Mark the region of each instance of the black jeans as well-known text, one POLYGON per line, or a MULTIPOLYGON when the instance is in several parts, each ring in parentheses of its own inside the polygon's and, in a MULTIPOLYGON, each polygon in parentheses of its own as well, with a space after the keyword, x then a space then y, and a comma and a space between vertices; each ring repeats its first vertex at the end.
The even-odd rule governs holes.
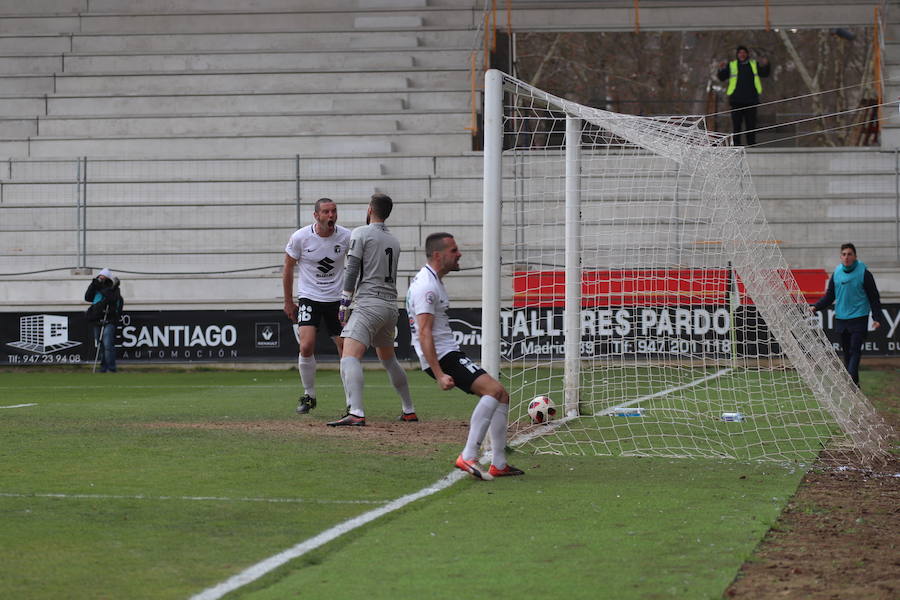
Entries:
POLYGON ((749 104, 731 103, 732 110, 731 115, 733 134, 733 145, 741 145, 741 132, 744 131, 747 141, 747 145, 752 147, 756 142, 756 135, 754 131, 757 127, 757 104, 749 104))
POLYGON ((835 328, 840 335, 844 363, 855 384, 859 385, 859 368, 861 357, 862 347, 867 335, 868 323, 868 316, 851 319, 835 319, 835 328))

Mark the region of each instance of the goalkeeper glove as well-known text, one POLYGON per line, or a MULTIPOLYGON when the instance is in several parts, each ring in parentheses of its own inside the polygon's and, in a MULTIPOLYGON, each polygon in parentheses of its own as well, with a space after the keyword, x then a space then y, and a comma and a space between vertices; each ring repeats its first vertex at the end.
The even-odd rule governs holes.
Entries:
POLYGON ((340 301, 340 305, 338 313, 338 318, 342 326, 346 325, 347 320, 349 316, 349 308, 352 298, 352 293, 346 291, 342 291, 340 301))

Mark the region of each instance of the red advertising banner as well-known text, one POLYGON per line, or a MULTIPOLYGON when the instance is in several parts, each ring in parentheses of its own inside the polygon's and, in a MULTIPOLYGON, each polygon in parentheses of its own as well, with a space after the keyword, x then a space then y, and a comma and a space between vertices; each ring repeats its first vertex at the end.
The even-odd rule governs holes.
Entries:
POLYGON ((823 269, 792 269, 791 271, 797 283, 800 290, 809 304, 813 304, 819 300, 825 294, 829 277, 829 274, 823 269))
MULTIPOLYGON (((582 307, 623 306, 678 306, 727 304, 729 300, 730 270, 726 268, 710 269, 632 269, 584 271, 582 275, 582 307)), ((565 271, 519 271, 514 274, 514 307, 562 307, 565 303, 565 271)), ((829 275, 823 269, 794 269, 790 271, 808 303, 813 303, 823 296, 829 275)), ((741 304, 754 304, 738 277, 737 286, 741 304)))

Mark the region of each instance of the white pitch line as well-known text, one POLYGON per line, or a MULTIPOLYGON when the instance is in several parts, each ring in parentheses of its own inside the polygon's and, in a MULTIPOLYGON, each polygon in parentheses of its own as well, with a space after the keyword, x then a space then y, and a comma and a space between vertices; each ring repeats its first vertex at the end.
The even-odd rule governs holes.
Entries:
MULTIPOLYGON (((309 539, 253 565, 225 581, 192 596, 190 600, 217 600, 227 594, 256 580, 275 569, 351 531, 420 499, 431 495, 445 489, 466 476, 462 471, 453 471, 432 485, 416 492, 399 498, 383 506, 338 524, 309 539)), ((620 405, 624 406, 693 386, 730 372, 729 368, 681 386, 639 398, 620 405)), ((520 445, 532 437, 544 434, 563 423, 578 417, 572 416, 555 421, 541 431, 518 436, 509 442, 511 446, 520 445)), ((489 460, 490 452, 481 458, 483 465, 489 460)))
POLYGON ((25 403, 27 404, 10 405, 4 406, 0 406, 0 409, 4 409, 19 408, 26 407, 35 406, 38 404, 36 403, 25 403))
POLYGON ((293 503, 324 504, 388 504, 389 500, 336 500, 292 498, 228 497, 200 496, 164 496, 130 495, 92 494, 40 493, 16 493, 0 492, 0 497, 9 498, 43 498, 66 499, 113 499, 136 500, 169 501, 173 500, 188 501, 233 502, 293 503))
POLYGON ((467 475, 461 471, 454 471, 430 486, 408 495, 396 499, 383 506, 338 524, 309 539, 253 565, 225 581, 194 595, 190 600, 216 600, 228 593, 256 580, 286 563, 384 515, 399 509, 415 501, 441 491, 467 475))
POLYGON ((732 368, 725 368, 707 376, 698 379, 685 384, 640 397, 597 412, 592 416, 602 416, 610 414, 616 410, 630 406, 641 402, 695 386, 705 382, 722 376, 732 371, 732 368))

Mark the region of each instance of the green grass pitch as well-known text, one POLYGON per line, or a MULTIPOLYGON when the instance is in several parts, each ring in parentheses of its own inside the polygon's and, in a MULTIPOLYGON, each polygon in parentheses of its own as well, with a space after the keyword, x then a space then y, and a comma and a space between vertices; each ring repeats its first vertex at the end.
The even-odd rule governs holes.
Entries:
MULTIPOLYGON (((626 366, 604 366, 582 376, 578 418, 561 422, 527 444, 527 448, 567 454, 710 458, 812 462, 822 447, 822 442, 842 434, 834 420, 820 405, 795 370, 626 366), (636 418, 623 418, 615 413, 617 408, 638 412, 636 418), (727 413, 741 414, 741 422, 724 422, 722 416, 727 413)), ((529 398, 539 394, 548 394, 562 403, 564 386, 561 369, 531 368, 512 372, 507 384, 514 397, 529 398)), ((536 431, 522 406, 511 415, 516 430, 526 434, 536 431)))
MULTIPOLYGON (((410 384, 424 428, 445 422, 444 434, 428 441, 415 431, 395 430, 387 437, 326 428, 324 422, 339 415, 345 402, 336 371, 318 373, 319 406, 309 417, 293 414, 299 390, 296 372, 144 371, 102 375, 79 371, 4 372, 0 381, 0 406, 29 405, 0 409, 0 598, 187 598, 331 527, 433 483, 448 473, 465 439, 465 425, 476 400, 457 391, 442 392, 421 372, 410 372, 410 384)), ((804 470, 796 465, 728 460, 535 455, 519 450, 509 460, 526 471, 526 476, 483 483, 468 479, 347 534, 283 566, 229 595, 236 598, 507 598, 540 597, 591 598, 718 598, 795 490, 804 470)), ((366 371, 366 408, 370 424, 385 424, 399 413, 399 402, 382 371, 366 371)))

